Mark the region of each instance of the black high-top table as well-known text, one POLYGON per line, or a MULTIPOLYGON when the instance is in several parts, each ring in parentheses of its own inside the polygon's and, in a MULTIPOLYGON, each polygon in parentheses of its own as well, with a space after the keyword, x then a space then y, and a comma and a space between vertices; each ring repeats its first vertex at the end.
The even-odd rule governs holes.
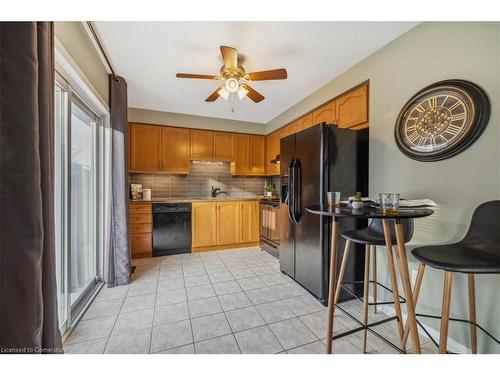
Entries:
MULTIPOLYGON (((336 276, 338 249, 339 225, 339 220, 344 217, 363 219, 382 219, 383 223, 385 241, 387 249, 392 249, 392 241, 390 231, 389 220, 395 220, 395 227, 397 254, 400 275, 407 307, 407 320, 412 338, 414 352, 420 354, 421 350, 416 318, 415 311, 415 305, 411 285, 402 225, 401 219, 416 219, 432 215, 435 211, 424 208, 413 209, 405 208, 400 208, 399 212, 390 214, 383 213, 381 209, 369 207, 355 210, 346 205, 342 204, 339 208, 324 206, 312 206, 306 207, 307 211, 313 214, 332 217, 332 223, 329 285, 328 308, 327 345, 327 355, 332 353, 334 311, 335 307, 333 302, 335 293, 337 274, 336 276)), ((403 333, 400 329, 400 338, 403 347, 403 333)), ((402 319, 399 315, 398 319, 402 319)))

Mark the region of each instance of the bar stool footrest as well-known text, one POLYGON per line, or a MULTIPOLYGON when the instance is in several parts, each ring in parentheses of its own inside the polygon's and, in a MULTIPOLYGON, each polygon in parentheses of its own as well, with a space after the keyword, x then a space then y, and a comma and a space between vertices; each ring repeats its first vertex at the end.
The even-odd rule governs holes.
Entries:
MULTIPOLYGON (((343 281, 341 284, 342 288, 347 291, 358 300, 362 302, 362 298, 356 295, 354 291, 347 287, 345 284, 352 284, 356 285, 365 283, 362 281, 343 281)), ((382 302, 368 302, 368 305, 371 306, 385 305, 394 304, 394 301, 384 301, 382 302)), ((384 289, 389 292, 392 293, 392 289, 389 288, 383 284, 379 282, 371 281, 368 282, 371 284, 376 284, 384 289)), ((399 296, 399 303, 401 304, 406 303, 406 299, 400 295, 399 296)))
MULTIPOLYGON (((470 325, 473 325, 481 330, 482 332, 488 336, 498 344, 500 345, 500 340, 494 336, 480 325, 475 322, 465 319, 458 318, 454 318, 450 317, 449 320, 464 323, 466 323, 470 325)), ((427 314, 417 313, 415 315, 418 317, 430 318, 435 319, 441 319, 441 316, 427 314)), ((417 319, 417 322, 427 335, 432 342, 438 347, 439 347, 439 345, 432 337, 419 321, 417 319)), ((450 352, 448 353, 455 354, 451 352, 450 352)))

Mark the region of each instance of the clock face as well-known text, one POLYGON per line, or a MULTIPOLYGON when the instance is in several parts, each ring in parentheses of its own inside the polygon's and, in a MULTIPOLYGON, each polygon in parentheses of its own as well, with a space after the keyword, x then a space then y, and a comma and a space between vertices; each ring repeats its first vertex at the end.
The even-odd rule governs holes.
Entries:
POLYGON ((399 148, 407 155, 415 159, 431 161, 443 159, 459 152, 466 148, 479 136, 482 131, 478 126, 484 128, 488 119, 482 124, 478 124, 478 120, 484 120, 484 100, 477 100, 486 97, 487 113, 489 117, 489 103, 485 94, 480 88, 474 85, 474 90, 468 90, 468 86, 463 83, 472 84, 465 81, 445 81, 430 86, 416 94, 403 108, 396 124, 396 140, 399 148), (483 97, 478 97, 478 90, 483 93, 483 97))

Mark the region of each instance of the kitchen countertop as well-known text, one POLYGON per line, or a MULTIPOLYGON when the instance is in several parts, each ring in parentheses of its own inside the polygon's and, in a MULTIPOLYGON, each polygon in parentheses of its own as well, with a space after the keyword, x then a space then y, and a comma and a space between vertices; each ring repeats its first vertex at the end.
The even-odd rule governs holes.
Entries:
POLYGON ((250 198, 234 197, 225 197, 221 198, 154 198, 149 201, 145 200, 129 200, 129 203, 133 204, 156 203, 180 203, 203 202, 236 201, 257 201, 261 198, 257 197, 250 198))

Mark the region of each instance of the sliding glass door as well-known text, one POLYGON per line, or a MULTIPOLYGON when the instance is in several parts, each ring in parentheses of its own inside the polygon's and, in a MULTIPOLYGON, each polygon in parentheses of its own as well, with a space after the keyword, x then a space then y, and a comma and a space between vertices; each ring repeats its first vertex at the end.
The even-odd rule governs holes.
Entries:
POLYGON ((97 117, 79 100, 73 99, 71 103, 71 131, 70 140, 71 144, 70 167, 71 172, 70 187, 70 257, 70 278, 69 282, 70 300, 72 307, 84 295, 85 291, 95 283, 97 276, 97 247, 94 233, 96 220, 95 213, 96 196, 94 187, 96 174, 94 162, 95 156, 95 140, 97 117))
POLYGON ((74 92, 72 86, 58 75, 55 96, 55 176, 56 253, 58 290, 59 316, 61 328, 64 331, 71 326, 102 282, 101 280, 100 259, 102 252, 97 240, 99 234, 97 200, 100 183, 99 170, 102 160, 99 150, 100 142, 98 129, 102 124, 102 120, 91 107, 74 92))

